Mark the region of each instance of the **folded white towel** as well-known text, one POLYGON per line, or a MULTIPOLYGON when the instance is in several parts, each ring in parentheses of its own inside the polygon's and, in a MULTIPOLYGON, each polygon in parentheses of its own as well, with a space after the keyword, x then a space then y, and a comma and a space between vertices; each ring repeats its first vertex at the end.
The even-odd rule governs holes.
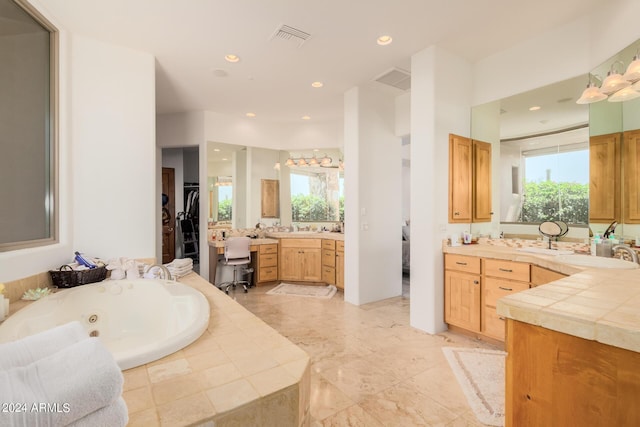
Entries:
POLYGON ((69 427, 123 427, 127 425, 128 421, 128 410, 124 400, 121 396, 113 403, 89 414, 70 424, 69 427))
POLYGON ((87 338, 66 348, 23 367, 18 367, 0 372, 0 394, 3 402, 24 405, 25 412, 0 412, 0 426, 60 426, 67 425, 87 415, 115 402, 122 394, 123 376, 112 355, 97 338, 87 338))
POLYGON ((167 265, 167 266, 171 265, 177 267, 188 266, 192 266, 193 264, 193 259, 191 258, 186 258, 182 259, 176 258, 170 263, 165 265, 167 265))
POLYGON ((26 337, 12 342, 0 344, 0 370, 6 370, 17 367, 25 366, 61 350, 84 339, 88 338, 88 334, 84 327, 77 321, 73 321, 26 337))

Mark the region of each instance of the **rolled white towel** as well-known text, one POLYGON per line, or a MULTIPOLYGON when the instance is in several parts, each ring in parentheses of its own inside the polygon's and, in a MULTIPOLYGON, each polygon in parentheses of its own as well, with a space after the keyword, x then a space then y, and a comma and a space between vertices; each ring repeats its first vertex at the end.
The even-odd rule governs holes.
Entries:
POLYGON ((0 394, 3 402, 10 402, 15 405, 21 405, 22 412, 0 412, 0 425, 16 427, 21 426, 65 426, 115 402, 122 395, 123 376, 112 355, 97 338, 87 338, 51 355, 36 361, 29 365, 0 372, 0 394))
POLYGON ((127 425, 128 421, 128 410, 124 400, 121 396, 113 403, 89 414, 70 424, 69 427, 123 427, 127 425))
POLYGON ((0 344, 0 370, 6 370, 17 367, 25 366, 59 351, 84 339, 88 338, 88 334, 84 327, 77 321, 73 321, 11 342, 0 344))

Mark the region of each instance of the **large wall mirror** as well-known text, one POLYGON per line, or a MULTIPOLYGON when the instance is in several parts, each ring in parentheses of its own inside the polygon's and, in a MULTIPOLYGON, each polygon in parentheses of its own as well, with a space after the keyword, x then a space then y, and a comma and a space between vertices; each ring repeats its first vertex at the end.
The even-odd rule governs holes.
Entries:
POLYGON ((293 152, 235 145, 216 142, 209 142, 207 146, 208 160, 207 172, 208 218, 209 229, 252 228, 258 224, 290 226, 294 223, 301 226, 305 223, 313 223, 315 227, 322 223, 334 223, 344 220, 344 177, 341 165, 342 154, 338 149, 302 150, 293 152), (262 196, 261 188, 262 180, 279 180, 279 208, 280 216, 276 218, 263 218, 261 214, 262 196))
POLYGON ((0 252, 49 244, 56 241, 56 106, 56 58, 57 36, 55 28, 25 2, 8 0, 0 0, 0 86, 0 211, 0 252))
MULTIPOLYGON (((590 202, 589 185, 591 179, 589 141, 595 136, 623 132, 640 128, 640 98, 619 102, 602 101, 586 105, 575 103, 590 80, 599 85, 613 65, 623 73, 640 48, 639 40, 614 56, 588 74, 473 108, 471 132, 473 138, 492 142, 495 154, 494 191, 494 210, 499 216, 490 224, 472 224, 473 233, 487 234, 496 230, 508 237, 538 238, 538 224, 546 220, 561 220, 570 224, 571 230, 567 238, 586 239, 590 232, 603 232, 611 221, 590 221, 590 202), (486 127, 500 130, 492 132, 486 131, 486 127)), ((624 223, 620 214, 616 234, 631 238, 640 233, 640 226, 624 223)), ((619 177, 620 187, 625 180, 619 177)))

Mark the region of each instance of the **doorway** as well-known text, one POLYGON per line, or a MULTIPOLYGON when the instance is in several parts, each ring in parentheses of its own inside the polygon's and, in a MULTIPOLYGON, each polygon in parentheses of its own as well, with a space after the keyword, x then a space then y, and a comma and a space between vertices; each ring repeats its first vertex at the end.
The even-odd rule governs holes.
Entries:
POLYGON ((162 263, 165 264, 172 262, 175 258, 175 172, 174 168, 163 167, 162 170, 162 263))

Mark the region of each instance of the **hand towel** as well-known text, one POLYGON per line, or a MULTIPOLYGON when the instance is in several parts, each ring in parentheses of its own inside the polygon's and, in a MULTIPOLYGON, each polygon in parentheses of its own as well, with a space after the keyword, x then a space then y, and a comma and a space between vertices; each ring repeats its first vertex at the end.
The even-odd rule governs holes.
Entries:
POLYGON ((0 372, 0 394, 3 402, 10 402, 24 405, 25 412, 0 412, 0 426, 64 426, 115 402, 122 395, 123 376, 112 355, 97 338, 87 338, 60 351, 26 366, 0 372))
POLYGON ((21 366, 25 366, 61 350, 84 339, 88 338, 88 334, 84 327, 77 321, 73 321, 23 338, 12 342, 0 344, 0 370, 6 370, 21 366))
POLYGON ((89 414, 70 424, 69 427, 125 427, 128 422, 128 410, 124 400, 121 396, 113 403, 89 414))

